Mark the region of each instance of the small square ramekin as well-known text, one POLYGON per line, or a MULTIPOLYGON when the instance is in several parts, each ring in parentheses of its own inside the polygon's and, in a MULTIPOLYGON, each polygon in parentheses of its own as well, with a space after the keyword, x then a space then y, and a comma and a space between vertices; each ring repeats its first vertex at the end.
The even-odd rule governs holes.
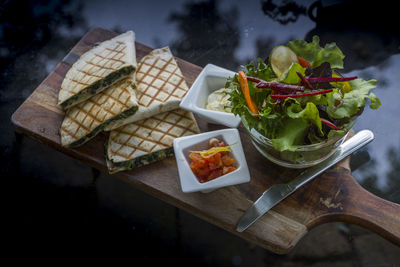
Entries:
POLYGON ((174 150, 178 168, 179 175, 182 191, 186 193, 200 191, 204 193, 210 192, 218 188, 244 183, 250 181, 250 175, 240 138, 239 133, 237 129, 232 128, 230 129, 224 129, 187 136, 174 139, 174 150), (217 138, 224 141, 227 145, 231 145, 231 149, 233 156, 237 162, 237 169, 234 171, 221 176, 207 182, 201 183, 199 181, 193 172, 190 167, 190 158, 187 156, 190 154, 190 150, 195 149, 196 145, 202 144, 209 141, 212 138, 217 138))
POLYGON ((205 108, 208 96, 212 92, 225 87, 226 81, 228 77, 234 77, 235 72, 222 68, 212 64, 207 64, 205 67, 196 79, 190 89, 180 103, 180 108, 196 113, 203 119, 211 123, 221 124, 226 126, 235 128, 238 127, 241 121, 240 117, 231 113, 209 110, 205 108))

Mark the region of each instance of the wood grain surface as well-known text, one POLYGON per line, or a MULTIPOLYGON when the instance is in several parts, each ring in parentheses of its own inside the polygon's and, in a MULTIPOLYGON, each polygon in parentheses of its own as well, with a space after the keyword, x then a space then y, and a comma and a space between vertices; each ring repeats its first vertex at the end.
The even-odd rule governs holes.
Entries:
MULTIPOLYGON (((209 193, 182 193, 175 158, 169 158, 131 171, 118 173, 113 175, 151 195, 186 211, 239 236, 276 253, 282 254, 290 251, 296 244, 311 228, 326 222, 341 221, 358 224, 367 228, 400 245, 400 205, 381 199, 364 190, 352 177, 348 159, 333 167, 294 193, 271 210, 241 234, 235 231, 236 225, 240 217, 267 188, 276 183, 286 182, 295 177, 300 171, 280 167, 268 161, 257 152, 243 128, 239 127, 240 134, 251 176, 251 181, 245 184, 222 188, 209 193)), ((56 104, 60 86, 67 71, 80 55, 98 43, 114 37, 116 33, 100 28, 95 28, 85 35, 12 116, 12 122, 16 130, 87 164, 102 171, 107 172, 104 156, 104 145, 106 134, 102 133, 84 145, 76 149, 68 149, 61 147, 59 130, 65 113, 56 104)), ((189 87, 203 68, 177 58, 178 63, 189 87)), ((136 42, 137 57, 138 61, 153 49, 136 42)), ((196 117, 202 132, 224 128, 224 127, 206 123, 196 117)))

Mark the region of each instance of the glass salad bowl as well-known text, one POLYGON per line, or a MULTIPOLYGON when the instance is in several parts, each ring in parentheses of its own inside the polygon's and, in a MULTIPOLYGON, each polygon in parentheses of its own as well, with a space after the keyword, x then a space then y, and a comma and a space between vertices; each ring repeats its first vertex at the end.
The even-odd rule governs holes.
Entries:
POLYGON ((346 126, 347 131, 345 135, 341 136, 335 136, 323 142, 307 145, 295 146, 296 150, 292 151, 287 150, 283 151, 276 150, 269 139, 264 136, 254 129, 249 129, 244 122, 243 124, 248 132, 254 146, 263 156, 276 164, 284 167, 297 169, 311 167, 327 159, 336 151, 346 138, 356 119, 352 119, 346 126))

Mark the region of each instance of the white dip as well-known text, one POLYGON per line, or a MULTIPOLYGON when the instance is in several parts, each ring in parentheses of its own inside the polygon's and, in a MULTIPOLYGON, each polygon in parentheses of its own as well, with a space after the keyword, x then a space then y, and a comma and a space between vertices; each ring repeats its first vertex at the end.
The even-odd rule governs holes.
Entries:
POLYGON ((230 109, 231 102, 228 100, 230 96, 226 93, 232 89, 226 88, 222 88, 215 91, 209 95, 206 104, 206 109, 217 111, 226 112, 231 112, 231 107, 230 109))

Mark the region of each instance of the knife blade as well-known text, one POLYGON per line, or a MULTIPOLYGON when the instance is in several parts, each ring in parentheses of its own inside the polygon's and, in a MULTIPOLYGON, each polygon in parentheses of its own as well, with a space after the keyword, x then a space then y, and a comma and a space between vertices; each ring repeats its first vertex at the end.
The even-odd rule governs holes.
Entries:
POLYGON ((371 142, 374 138, 374 134, 369 130, 362 130, 339 146, 338 150, 330 157, 326 160, 314 166, 307 169, 294 179, 286 184, 277 184, 272 186, 263 193, 244 214, 239 221, 236 230, 241 233, 249 227, 258 219, 273 207, 302 186, 316 177, 324 171, 351 154, 371 142))

